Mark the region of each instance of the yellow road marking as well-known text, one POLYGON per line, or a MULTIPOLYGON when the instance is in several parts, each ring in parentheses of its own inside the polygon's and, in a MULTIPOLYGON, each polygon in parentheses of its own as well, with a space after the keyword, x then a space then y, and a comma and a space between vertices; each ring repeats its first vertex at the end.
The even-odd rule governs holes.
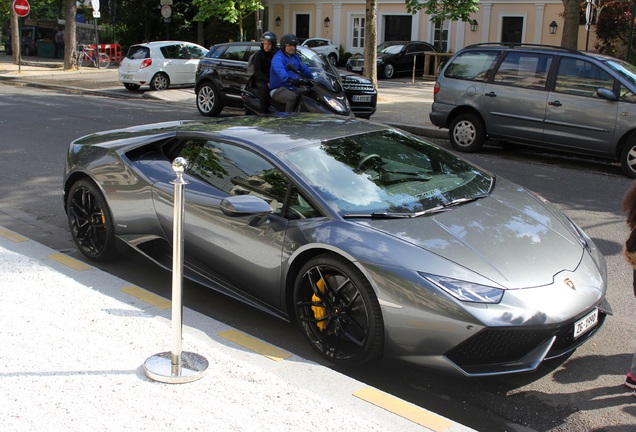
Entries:
POLYGON ((18 234, 12 231, 8 230, 4 228, 0 228, 0 236, 4 237, 9 240, 17 243, 18 242, 25 242, 29 240, 29 239, 18 234))
POLYGON ((375 389, 367 387, 353 393, 353 395, 370 403, 425 427, 437 432, 445 431, 452 426, 452 423, 446 419, 423 409, 412 405, 402 400, 390 395, 381 392, 375 389))
POLYGON ((121 288, 121 291, 128 294, 153 306, 157 307, 161 309, 166 309, 171 307, 171 301, 153 293, 142 288, 130 285, 132 286, 121 288))
POLYGON ((259 340, 237 330, 228 330, 218 333, 218 335, 250 350, 276 361, 281 361, 290 357, 291 357, 291 354, 272 345, 259 340))
POLYGON ((93 267, 86 264, 80 261, 61 253, 54 254, 49 254, 48 256, 49 258, 62 264, 77 271, 85 271, 93 269, 93 267))

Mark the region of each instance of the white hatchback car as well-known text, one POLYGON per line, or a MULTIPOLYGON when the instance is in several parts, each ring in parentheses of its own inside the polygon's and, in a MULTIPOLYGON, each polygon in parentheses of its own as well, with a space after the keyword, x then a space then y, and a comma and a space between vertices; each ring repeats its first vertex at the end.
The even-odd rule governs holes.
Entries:
POLYGON ((209 50, 194 43, 179 41, 158 41, 134 45, 130 47, 126 56, 120 64, 118 71, 118 80, 129 90, 137 90, 142 86, 148 84, 151 90, 164 90, 173 85, 184 85, 193 86, 195 82, 195 75, 199 61, 209 50))
POLYGON ((315 51, 320 54, 322 54, 329 60, 331 64, 335 66, 339 59, 339 47, 332 43, 330 40, 322 38, 311 38, 304 40, 301 45, 311 49, 315 51))

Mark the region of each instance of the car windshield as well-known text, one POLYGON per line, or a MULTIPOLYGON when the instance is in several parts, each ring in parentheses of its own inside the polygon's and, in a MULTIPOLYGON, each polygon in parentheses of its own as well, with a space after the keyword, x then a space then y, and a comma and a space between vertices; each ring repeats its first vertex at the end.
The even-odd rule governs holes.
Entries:
POLYGON ((332 65, 322 56, 309 48, 301 47, 297 47, 297 52, 302 61, 308 66, 312 73, 314 80, 328 87, 330 90, 338 93, 343 91, 339 77, 339 75, 332 65))
POLYGON ((377 49, 378 54, 399 54, 404 46, 403 44, 394 44, 385 42, 385 43, 380 44, 377 49))
POLYGON ((299 175, 307 181, 322 198, 329 202, 345 217, 413 217, 486 196, 494 186, 494 178, 489 174, 446 151, 417 137, 394 130, 383 130, 324 141, 316 145, 299 148, 285 153, 282 157, 299 175))
POLYGON ((614 59, 612 60, 607 60, 606 64, 617 72, 631 83, 631 84, 636 86, 636 66, 621 60, 614 59))

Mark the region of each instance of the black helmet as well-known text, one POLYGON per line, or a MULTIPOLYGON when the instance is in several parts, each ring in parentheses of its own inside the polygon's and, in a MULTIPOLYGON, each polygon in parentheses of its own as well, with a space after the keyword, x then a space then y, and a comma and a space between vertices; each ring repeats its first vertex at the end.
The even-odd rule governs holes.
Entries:
POLYGON ((268 41, 272 43, 272 50, 275 50, 277 46, 277 38, 275 34, 272 32, 268 31, 264 33, 263 33, 261 37, 261 42, 263 42, 268 41))
POLYGON ((281 47, 283 48, 287 45, 297 46, 298 44, 298 40, 294 34, 286 34, 281 38, 280 43, 281 47))

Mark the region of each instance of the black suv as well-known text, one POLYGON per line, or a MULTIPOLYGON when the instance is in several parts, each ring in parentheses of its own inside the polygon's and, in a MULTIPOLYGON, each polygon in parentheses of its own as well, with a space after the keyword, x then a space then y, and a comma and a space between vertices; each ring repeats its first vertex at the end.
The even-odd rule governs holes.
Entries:
MULTIPOLYGON (((251 55, 260 49, 260 42, 235 42, 214 45, 210 49, 206 56, 200 60, 196 74, 195 92, 197 108, 202 115, 215 116, 219 114, 225 106, 243 108, 241 92, 250 77, 247 71, 247 62, 251 55)), ((358 117, 368 118, 376 112, 377 98, 377 91, 370 80, 361 76, 345 72, 337 71, 352 111, 358 117)), ((307 48, 298 45, 297 49, 300 55, 305 51, 311 51, 307 48)), ((333 67, 327 60, 323 58, 328 67, 333 67)))

